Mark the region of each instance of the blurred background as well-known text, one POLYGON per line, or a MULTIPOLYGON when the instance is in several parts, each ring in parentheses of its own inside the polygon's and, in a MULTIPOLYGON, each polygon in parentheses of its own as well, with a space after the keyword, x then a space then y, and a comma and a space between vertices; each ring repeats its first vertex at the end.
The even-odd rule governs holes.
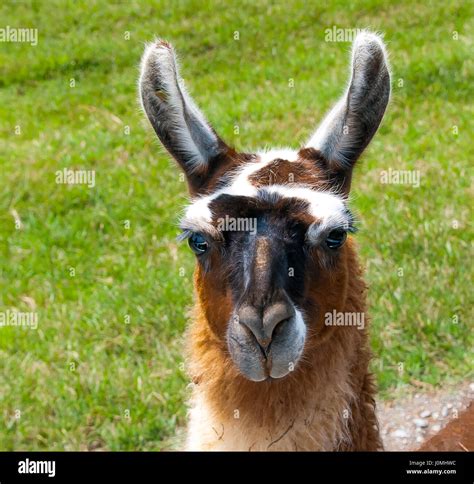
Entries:
POLYGON ((472 228, 470 221, 472 158, 474 4, 470 2, 354 1, 309 2, 292 0, 280 1, 247 1, 107 2, 65 1, 2 2, 0 12, 0 450, 156 450, 177 447, 186 419, 187 380, 183 364, 183 333, 192 299, 193 254, 176 240, 178 219, 187 198, 185 182, 157 141, 139 109, 136 89, 138 65, 145 43, 158 35, 172 42, 179 53, 187 87, 219 133, 238 149, 248 150, 270 146, 297 146, 304 141, 343 91, 347 81, 352 29, 363 28, 384 32, 393 70, 393 97, 381 128, 355 171, 351 205, 360 220, 357 237, 368 283, 374 362, 382 407, 412 391, 433 392, 472 381, 472 228), (59 178, 65 169, 94 173, 94 183, 70 184, 59 178), (14 29, 32 29, 33 38, 13 41, 14 29), (395 171, 411 173, 415 178, 401 183, 393 180, 395 171), (32 317, 38 324, 14 324, 20 314, 32 317))

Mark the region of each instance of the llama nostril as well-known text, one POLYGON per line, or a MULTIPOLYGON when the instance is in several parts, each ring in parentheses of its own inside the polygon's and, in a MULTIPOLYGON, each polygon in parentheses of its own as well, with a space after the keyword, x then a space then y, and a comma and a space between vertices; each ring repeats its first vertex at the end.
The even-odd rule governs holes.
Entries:
POLYGON ((263 325, 265 333, 270 339, 272 339, 278 327, 281 331, 284 322, 292 318, 295 314, 295 310, 292 305, 286 302, 278 302, 265 309, 263 319, 263 325))
POLYGON ((243 306, 238 312, 238 322, 246 328, 255 338, 258 344, 264 349, 270 344, 270 340, 265 334, 263 330, 263 326, 262 319, 255 307, 249 306, 243 306))

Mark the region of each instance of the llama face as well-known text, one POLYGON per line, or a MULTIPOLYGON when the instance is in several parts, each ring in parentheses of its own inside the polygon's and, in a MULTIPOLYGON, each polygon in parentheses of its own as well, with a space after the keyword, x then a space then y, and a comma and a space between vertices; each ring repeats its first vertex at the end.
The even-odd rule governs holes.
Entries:
POLYGON ((140 90, 142 105, 156 133, 186 174, 192 199, 179 224, 198 260, 197 288, 210 328, 226 347, 235 365, 242 375, 254 381, 282 378, 295 369, 308 343, 308 334, 319 335, 315 321, 306 321, 305 313, 314 314, 333 307, 343 295, 345 239, 353 229, 353 218, 347 206, 352 170, 355 162, 374 134, 382 118, 390 94, 390 81, 383 43, 375 34, 363 33, 355 41, 352 56, 352 76, 347 92, 326 118, 305 147, 298 150, 281 150, 252 154, 238 154, 219 138, 186 92, 178 71, 174 52, 169 44, 159 41, 147 47, 141 65, 140 90), (320 299, 324 292, 333 294, 334 301, 320 299))
POLYGON ((231 300, 230 307, 223 316, 227 346, 232 359, 243 375, 254 381, 259 381, 284 377, 296 367, 305 346, 307 326, 304 314, 311 311, 306 297, 308 269, 316 263, 320 270, 331 271, 339 262, 339 252, 344 243, 347 232, 353 229, 353 219, 346 205, 345 198, 328 190, 322 173, 318 176, 313 165, 308 177, 308 165, 314 162, 294 153, 284 155, 294 161, 271 157, 282 153, 268 153, 258 155, 235 170, 221 182, 220 188, 208 196, 200 197, 187 208, 181 227, 190 244, 207 279, 218 279, 223 293, 214 297, 221 300, 227 297, 231 300))

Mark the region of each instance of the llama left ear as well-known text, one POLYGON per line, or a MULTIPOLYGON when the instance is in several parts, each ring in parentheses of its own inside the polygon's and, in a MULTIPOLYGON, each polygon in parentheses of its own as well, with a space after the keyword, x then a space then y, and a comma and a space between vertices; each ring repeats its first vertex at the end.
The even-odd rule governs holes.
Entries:
POLYGON ((352 74, 348 89, 344 95, 327 116, 305 147, 318 150, 318 155, 328 173, 328 178, 335 182, 338 188, 345 193, 349 192, 353 166, 371 140, 378 128, 383 116, 390 97, 390 75, 385 47, 380 36, 365 31, 357 35, 352 50, 352 74))
POLYGON ((203 190, 212 172, 230 156, 232 151, 215 132, 185 89, 184 83, 180 76, 176 57, 173 47, 167 42, 163 40, 158 40, 147 46, 142 58, 139 86, 141 104, 153 128, 164 146, 179 164, 186 176, 191 194, 195 194, 203 190))

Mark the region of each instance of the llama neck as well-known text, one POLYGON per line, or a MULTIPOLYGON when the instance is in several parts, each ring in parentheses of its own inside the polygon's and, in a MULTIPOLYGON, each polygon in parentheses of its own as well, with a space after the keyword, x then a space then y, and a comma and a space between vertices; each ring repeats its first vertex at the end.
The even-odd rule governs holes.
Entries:
MULTIPOLYGON (((269 450, 320 450, 353 449, 355 439, 360 439, 360 435, 353 435, 355 428, 360 433, 364 424, 361 420, 369 420, 376 424, 375 415, 370 410, 373 391, 367 371, 370 354, 367 348, 367 337, 365 329, 361 330, 354 327, 336 327, 326 340, 307 354, 290 375, 284 379, 268 382, 252 382, 241 376, 232 363, 220 338, 215 337, 209 329, 209 323, 198 305, 196 318, 188 336, 191 350, 190 369, 194 384, 191 402, 188 449, 269 450)), ((352 312, 363 311, 364 301, 347 299, 345 311, 352 312)), ((377 434, 368 439, 377 441, 377 434)))

